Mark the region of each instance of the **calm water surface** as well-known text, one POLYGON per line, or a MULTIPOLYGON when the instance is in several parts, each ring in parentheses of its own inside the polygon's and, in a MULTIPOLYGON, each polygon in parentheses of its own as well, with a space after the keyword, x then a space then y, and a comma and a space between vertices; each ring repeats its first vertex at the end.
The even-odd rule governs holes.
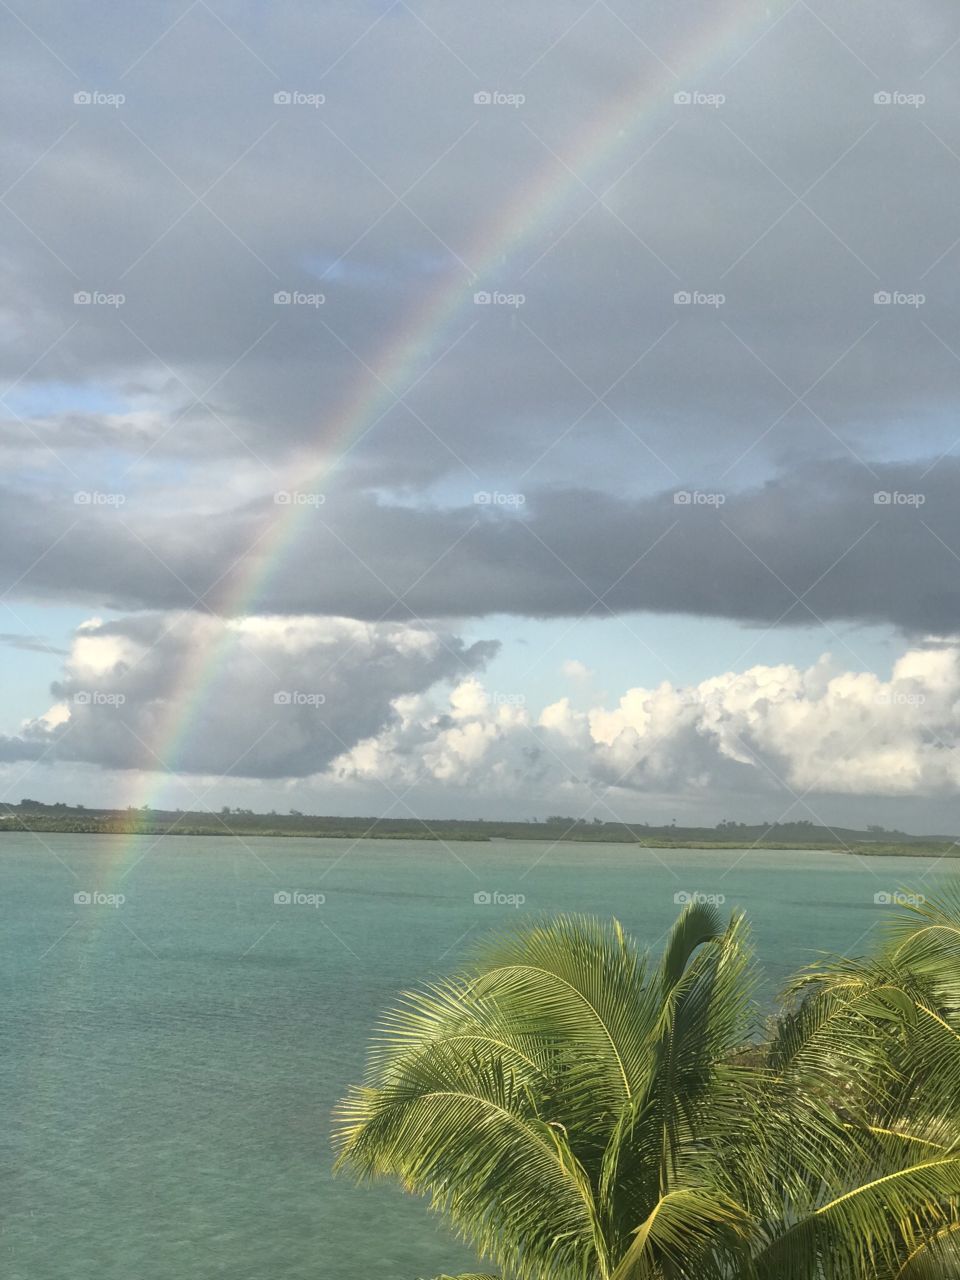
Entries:
POLYGON ((365 1042, 375 1019, 399 989, 448 971, 482 931, 525 914, 565 910, 618 916, 634 934, 655 946, 676 915, 676 892, 720 893, 749 912, 769 991, 820 951, 862 950, 889 909, 874 904, 874 893, 910 886, 929 894, 950 868, 926 859, 860 859, 831 853, 637 850, 617 845, 441 844, 433 842, 59 836, 4 835, 0 838, 2 1175, 0 1262, 6 1280, 314 1280, 404 1280, 467 1268, 473 1260, 430 1219, 422 1206, 389 1188, 359 1189, 330 1176, 329 1111, 362 1068, 365 1042), (521 907, 474 904, 477 892, 526 896, 521 907), (121 905, 74 903, 74 893, 126 895, 121 905), (275 893, 302 895, 302 900, 275 904, 275 893))

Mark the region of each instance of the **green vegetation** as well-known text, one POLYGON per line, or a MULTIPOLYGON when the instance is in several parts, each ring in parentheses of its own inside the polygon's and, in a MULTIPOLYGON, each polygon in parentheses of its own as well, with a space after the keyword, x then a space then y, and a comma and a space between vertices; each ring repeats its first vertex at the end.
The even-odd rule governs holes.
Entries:
POLYGON ((808 822, 744 824, 725 820, 714 828, 610 822, 552 815, 544 821, 435 820, 307 815, 293 809, 287 814, 261 814, 249 809, 223 808, 219 812, 143 809, 95 809, 61 803, 48 805, 27 798, 16 805, 0 805, 0 832, 32 830, 38 832, 211 836, 402 839, 458 841, 486 841, 497 839, 590 843, 621 843, 660 848, 741 849, 834 849, 864 855, 958 856, 960 849, 950 837, 918 837, 873 826, 864 830, 820 827, 808 822))
POLYGON ((481 947, 463 974, 402 998, 373 1046, 365 1084, 353 1090, 338 1111, 338 1166, 363 1179, 388 1176, 423 1197, 507 1280, 954 1280, 960 1273, 960 895, 895 915, 882 942, 867 960, 840 959, 799 975, 775 1017, 764 1025, 754 1004, 754 964, 743 917, 724 922, 710 906, 690 905, 679 918, 655 964, 614 923, 567 917, 521 928, 481 947))

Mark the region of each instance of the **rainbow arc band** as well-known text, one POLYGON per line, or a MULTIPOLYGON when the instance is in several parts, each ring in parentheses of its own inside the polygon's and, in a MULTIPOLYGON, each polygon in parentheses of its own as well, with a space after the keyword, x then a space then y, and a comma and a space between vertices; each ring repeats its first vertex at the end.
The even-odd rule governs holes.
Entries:
MULTIPOLYGON (((352 446, 374 426, 437 355, 457 316, 473 308, 475 290, 509 277, 508 263, 595 174, 667 116, 693 109, 692 96, 751 49, 789 7, 789 0, 761 6, 753 0, 723 0, 716 5, 715 20, 698 28, 675 66, 675 76, 664 67, 615 100, 601 115, 586 122, 561 162, 551 156, 514 202, 487 225, 465 259, 475 266, 476 278, 446 278, 403 320, 374 363, 359 376, 356 387, 321 429, 322 451, 296 461, 280 493, 320 491, 322 483, 352 446)), ((247 556, 221 583, 217 601, 206 601, 216 614, 230 620, 255 613, 266 588, 277 574, 305 528, 316 519, 316 503, 281 501, 247 556)), ((228 622, 216 643, 189 651, 178 675, 176 694, 169 699, 150 745, 162 767, 175 772, 191 733, 216 696, 217 678, 232 647, 239 642, 241 628, 228 622)), ((150 803, 163 787, 162 777, 130 802, 137 807, 150 803)), ((129 854, 122 852, 118 859, 121 869, 129 854)))

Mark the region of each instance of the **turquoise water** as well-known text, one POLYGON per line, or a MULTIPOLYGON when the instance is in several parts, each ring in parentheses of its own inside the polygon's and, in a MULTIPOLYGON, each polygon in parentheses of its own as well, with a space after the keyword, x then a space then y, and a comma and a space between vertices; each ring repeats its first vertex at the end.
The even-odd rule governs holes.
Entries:
POLYGON ((434 1223, 420 1204, 389 1188, 360 1189, 330 1176, 329 1111, 349 1082, 358 1079, 370 1026, 399 989, 448 970, 482 931, 530 913, 569 910, 618 916, 631 931, 655 945, 676 915, 676 892, 716 893, 749 912, 770 990, 821 950, 862 950, 889 909, 874 904, 874 894, 907 886, 929 894, 950 865, 925 859, 860 859, 831 853, 640 850, 612 845, 460 844, 167 837, 5 836, 0 843, 2 958, 0 1262, 5 1280, 306 1280, 409 1280, 469 1266, 470 1256, 434 1223), (73 903, 75 892, 126 895, 123 905, 73 903), (524 905, 474 904, 476 892, 526 897, 524 905), (273 902, 276 892, 326 896, 324 904, 273 902))

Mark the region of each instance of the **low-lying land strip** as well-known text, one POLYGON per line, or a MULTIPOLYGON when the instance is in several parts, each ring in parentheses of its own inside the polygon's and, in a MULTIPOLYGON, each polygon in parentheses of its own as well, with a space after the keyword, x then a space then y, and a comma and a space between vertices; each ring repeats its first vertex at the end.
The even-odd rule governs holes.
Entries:
POLYGON ((168 835, 470 841, 488 841, 496 839, 591 843, 619 843, 659 848, 728 849, 836 850, 872 856, 960 856, 960 844, 950 836, 915 836, 874 826, 864 830, 820 827, 810 822, 751 824, 724 822, 713 828, 669 826, 589 820, 555 815, 544 820, 521 821, 314 816, 297 812, 260 814, 251 810, 189 811, 149 809, 91 809, 81 806, 24 801, 17 805, 0 805, 0 833, 20 831, 130 835, 168 835))

